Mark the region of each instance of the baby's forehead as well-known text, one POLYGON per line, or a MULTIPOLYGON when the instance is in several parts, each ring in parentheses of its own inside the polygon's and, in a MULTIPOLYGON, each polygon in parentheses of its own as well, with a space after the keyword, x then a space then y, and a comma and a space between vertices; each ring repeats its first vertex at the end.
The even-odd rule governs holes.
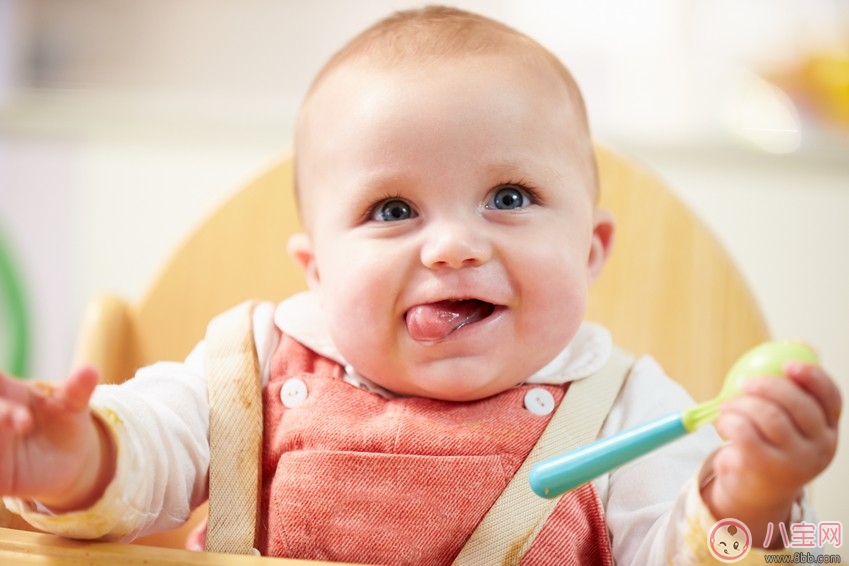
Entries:
MULTIPOLYGON (((560 90, 575 107, 579 114, 584 117, 585 109, 580 89, 569 71, 556 57, 536 43, 527 41, 522 37, 507 36, 499 41, 488 44, 483 48, 464 46, 453 49, 428 46, 418 49, 414 47, 400 48, 394 45, 381 47, 382 42, 367 50, 350 52, 346 56, 333 58, 317 76, 304 100, 303 107, 308 107, 313 95, 334 77, 358 75, 365 76, 371 73, 390 74, 400 77, 423 70, 438 71, 472 64, 476 62, 489 66, 505 75, 513 75, 516 80, 540 79, 539 84, 545 83, 560 90)), ((357 95, 355 91, 346 95, 357 95)))
MULTIPOLYGON (((438 97, 452 98, 465 89, 464 85, 491 84, 503 92, 513 91, 518 97, 533 92, 533 97, 558 110, 568 112, 570 127, 565 135, 589 135, 589 126, 583 101, 579 89, 566 70, 529 49, 508 51, 489 51, 481 53, 461 53, 436 58, 406 59, 402 62, 373 57, 356 56, 339 63, 321 76, 305 98, 299 114, 295 136, 296 146, 310 137, 314 130, 328 127, 329 123, 321 118, 331 109, 346 108, 352 111, 362 101, 369 101, 379 89, 378 85, 389 85, 398 91, 419 92, 423 84, 446 81, 449 86, 439 92, 438 97)), ((340 128, 344 124, 329 124, 340 128)), ((429 96, 434 96, 432 88, 429 96)))
MULTIPOLYGON (((417 64, 409 61, 402 65, 389 66, 366 59, 350 59, 329 72, 304 101, 297 124, 295 139, 295 160, 314 157, 312 149, 330 147, 327 141, 366 117, 374 124, 389 125, 397 114, 386 109, 401 106, 410 110, 403 115, 405 120, 431 123, 426 113, 418 114, 416 109, 437 105, 441 110, 457 117, 456 122, 463 123, 473 115, 481 116, 477 109, 483 105, 491 110, 484 119, 501 123, 506 117, 486 105, 494 91, 506 96, 501 99, 507 113, 527 121, 527 127, 554 130, 563 138, 590 143, 589 127, 580 94, 573 82, 564 80, 555 69, 544 60, 529 60, 499 53, 486 53, 443 58, 417 64), (518 104, 522 111, 510 110, 518 104)), ((391 132, 396 128, 388 127, 380 132, 391 132)))
MULTIPOLYGON (((571 77, 562 75, 557 68, 541 58, 512 53, 491 52, 459 55, 430 60, 410 61, 393 64, 380 60, 365 59, 351 60, 339 66, 326 77, 327 82, 332 82, 334 76, 358 77, 366 81, 371 77, 391 77, 396 84, 402 84, 406 82, 413 84, 424 76, 426 80, 440 80, 447 75, 452 76, 452 80, 456 80, 455 70, 482 68, 487 70, 487 76, 497 75, 505 79, 502 83, 512 82, 517 90, 529 82, 567 99, 572 105, 577 101, 576 110, 583 114, 584 110, 579 89, 571 77)), ((347 92, 348 96, 356 96, 358 92, 347 92)), ((468 81, 478 80, 473 76, 468 76, 468 81)), ((322 84, 315 90, 321 90, 322 84)))

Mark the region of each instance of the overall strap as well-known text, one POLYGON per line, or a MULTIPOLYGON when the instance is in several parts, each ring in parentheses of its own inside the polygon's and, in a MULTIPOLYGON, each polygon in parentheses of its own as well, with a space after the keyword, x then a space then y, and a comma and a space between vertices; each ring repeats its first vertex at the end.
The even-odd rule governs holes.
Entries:
POLYGON ((263 418, 262 405, 261 376, 254 342, 252 316, 256 301, 246 301, 217 316, 208 325, 205 339, 208 392, 210 409, 209 422, 210 461, 209 466, 209 509, 206 551, 239 554, 252 554, 257 542, 263 418))
POLYGON ((634 361, 632 356, 614 346, 609 362, 595 374, 572 383, 539 440, 513 478, 482 520, 454 561, 455 566, 471 566, 483 564, 519 564, 560 499, 544 499, 533 493, 529 484, 530 470, 537 462, 580 446, 596 439, 625 379, 629 373, 634 361))

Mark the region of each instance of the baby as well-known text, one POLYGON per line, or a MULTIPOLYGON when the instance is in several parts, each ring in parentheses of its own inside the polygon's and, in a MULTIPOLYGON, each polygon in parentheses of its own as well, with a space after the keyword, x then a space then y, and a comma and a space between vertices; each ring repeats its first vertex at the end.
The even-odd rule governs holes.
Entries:
MULTIPOLYGON (((265 421, 259 551, 274 556, 390 564, 450 564, 526 457, 572 384, 598 372, 612 355, 611 337, 603 327, 583 322, 589 286, 602 270, 613 243, 614 219, 597 205, 599 191, 592 143, 581 95, 567 68, 535 41, 495 21, 454 9, 433 7, 395 14, 366 30, 335 55, 317 76, 301 108, 296 131, 296 187, 304 232, 290 238, 289 251, 303 267, 311 290, 277 305, 261 304, 254 313, 254 336, 263 376, 265 421), (535 391, 550 403, 526 407, 527 391, 535 391)), ((564 495, 522 560, 522 564, 689 564, 708 557, 708 528, 729 516, 749 526, 754 546, 762 546, 769 523, 812 521, 803 486, 824 470, 835 453, 841 400, 835 384, 820 367, 793 363, 784 368, 787 380, 756 379, 747 383, 745 395, 726 404, 714 430, 707 428, 564 495)), ((0 490, 8 506, 38 527, 66 536, 125 540, 180 524, 207 496, 209 409, 202 342, 183 363, 155 363, 121 386, 99 386, 93 370, 79 369, 53 392, 3 377, 0 383, 0 490)), ((606 435, 688 406, 692 400, 646 356, 635 362, 601 431, 606 435)))

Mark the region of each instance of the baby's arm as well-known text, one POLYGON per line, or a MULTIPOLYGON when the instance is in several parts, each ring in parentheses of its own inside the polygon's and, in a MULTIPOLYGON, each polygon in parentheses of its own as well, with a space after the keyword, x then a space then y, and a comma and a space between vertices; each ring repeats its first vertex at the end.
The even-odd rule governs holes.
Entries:
POLYGON ((39 506, 26 498, 5 497, 4 502, 9 509, 40 530, 72 538, 118 540, 131 540, 145 534, 178 526, 188 517, 191 510, 205 499, 208 458, 207 429, 208 405, 201 358, 191 363, 158 363, 140 370, 135 377, 120 385, 101 385, 95 389, 89 400, 90 410, 114 443, 116 454, 114 473, 101 495, 84 507, 66 510, 54 507, 51 502, 38 500, 39 506))
MULTIPOLYGON (((142 535, 177 527, 187 519, 191 510, 206 499, 209 456, 208 433, 209 408, 205 374, 205 348, 202 341, 182 363, 162 362, 140 369, 135 377, 120 385, 99 385, 91 396, 89 404, 98 424, 104 424, 110 438, 114 440, 117 457, 113 476, 102 495, 85 508, 54 516, 59 509, 51 508, 49 514, 24 499, 4 498, 8 508, 39 529, 73 538, 120 540, 131 540, 142 535)), ((268 302, 255 310, 254 330, 260 364, 264 365, 277 342, 272 320, 274 306, 268 302)), ((0 453, 0 467, 7 461, 0 453)), ((0 436, 0 447, 6 442, 0 436)))
POLYGON ((0 373, 0 495, 34 499, 52 509, 65 512, 85 508, 98 499, 111 479, 115 468, 115 451, 111 438, 89 408, 88 403, 99 377, 92 368, 82 368, 72 373, 65 382, 55 386, 44 383, 18 381, 0 373))
POLYGON ((702 497, 715 518, 736 518, 748 526, 756 546, 764 541, 769 523, 789 522, 792 504, 800 497, 803 487, 826 468, 835 454, 837 443, 837 424, 841 409, 841 399, 838 387, 821 367, 791 362, 784 369, 787 379, 764 378, 750 380, 744 385, 745 395, 725 403, 715 428, 730 442, 719 450, 711 462, 716 477, 702 489, 702 497))

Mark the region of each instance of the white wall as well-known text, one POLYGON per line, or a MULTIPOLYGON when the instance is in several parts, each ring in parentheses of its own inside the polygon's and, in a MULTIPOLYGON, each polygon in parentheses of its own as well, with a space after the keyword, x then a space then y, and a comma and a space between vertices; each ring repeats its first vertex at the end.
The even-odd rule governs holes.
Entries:
MULTIPOLYGON (((0 217, 24 263, 37 334, 33 375, 58 378, 66 369, 75 332, 86 300, 108 291, 136 298, 181 237, 234 187, 257 172, 288 147, 296 103, 320 63, 351 34, 390 10, 418 3, 376 0, 366 2, 271 0, 100 1, 0 0, 0 14, 17 18, 16 43, 0 31, 0 50, 19 53, 24 70, 5 81, 20 87, 17 98, 0 107, 0 217)), ((597 137, 640 158, 672 183, 725 243, 761 301, 774 336, 803 338, 813 343, 845 393, 849 391, 849 253, 849 134, 828 132, 821 124, 803 121, 798 132, 800 147, 795 153, 772 155, 741 145, 725 121, 729 104, 734 105, 741 68, 771 67, 849 29, 846 5, 834 0, 730 2, 659 0, 652 2, 476 1, 455 3, 510 22, 544 41, 572 66, 585 91, 597 137)), ((849 475, 849 451, 843 442, 836 462, 814 485, 813 495, 821 518, 849 524, 849 496, 841 479, 849 475)), ((849 419, 843 419, 841 433, 849 438, 849 419)))

